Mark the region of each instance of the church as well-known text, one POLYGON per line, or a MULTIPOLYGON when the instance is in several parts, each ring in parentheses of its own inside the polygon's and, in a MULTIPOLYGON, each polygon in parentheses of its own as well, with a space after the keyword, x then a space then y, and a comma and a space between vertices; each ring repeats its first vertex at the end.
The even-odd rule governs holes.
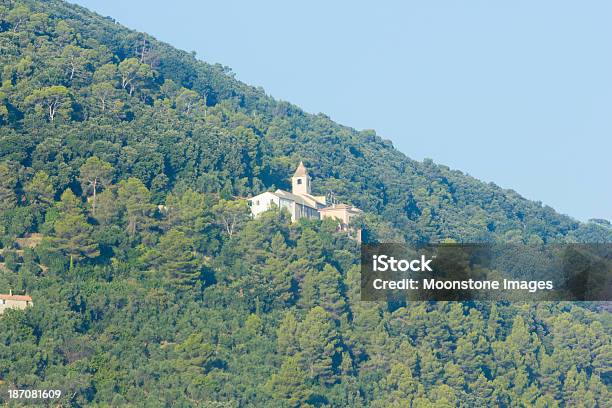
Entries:
MULTIPOLYGON (((298 166, 292 177, 292 191, 290 192, 278 189, 274 192, 265 192, 253 197, 248 200, 252 216, 255 217, 275 206, 281 209, 285 209, 290 213, 292 221, 296 221, 302 218, 312 218, 317 219, 332 218, 339 221, 339 229, 343 231, 349 231, 349 227, 351 219, 363 213, 360 209, 346 204, 340 204, 333 202, 328 203, 325 196, 315 196, 311 194, 311 185, 312 181, 304 164, 300 161, 298 166)), ((357 240, 359 240, 359 231, 357 231, 357 240)))

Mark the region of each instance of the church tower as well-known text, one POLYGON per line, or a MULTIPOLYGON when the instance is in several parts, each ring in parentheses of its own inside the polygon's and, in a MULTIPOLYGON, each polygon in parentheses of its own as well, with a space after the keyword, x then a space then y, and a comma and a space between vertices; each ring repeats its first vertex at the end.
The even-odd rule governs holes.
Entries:
POLYGON ((302 161, 301 160, 292 178, 292 194, 311 194, 311 179, 302 161))

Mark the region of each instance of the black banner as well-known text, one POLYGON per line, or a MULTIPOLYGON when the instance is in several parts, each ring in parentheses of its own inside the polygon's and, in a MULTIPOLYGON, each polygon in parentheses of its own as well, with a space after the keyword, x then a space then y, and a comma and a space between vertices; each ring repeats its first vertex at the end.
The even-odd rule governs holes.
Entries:
POLYGON ((380 300, 391 301, 410 300, 421 301, 428 300, 451 301, 484 300, 536 301, 612 301, 612 244, 560 244, 538 245, 506 244, 436 244, 421 246, 412 246, 400 244, 378 244, 374 245, 363 245, 361 251, 361 299, 367 301, 380 300))

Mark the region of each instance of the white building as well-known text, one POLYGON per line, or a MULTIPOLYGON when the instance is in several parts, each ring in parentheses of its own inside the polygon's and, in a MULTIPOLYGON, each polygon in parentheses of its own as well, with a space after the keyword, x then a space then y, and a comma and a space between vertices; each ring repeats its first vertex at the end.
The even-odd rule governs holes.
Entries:
POLYGON ((362 210, 346 204, 338 203, 334 200, 328 205, 325 196, 312 196, 311 191, 311 179, 305 167, 301 161, 292 177, 292 193, 279 189, 274 192, 265 192, 253 197, 248 200, 252 216, 255 217, 272 208, 286 209, 291 214, 291 218, 294 222, 301 218, 323 219, 328 218, 338 220, 338 231, 346 232, 357 241, 361 242, 361 230, 351 227, 351 220, 363 214, 362 210))
POLYGON ((311 178, 308 174, 307 170, 301 161, 292 178, 292 193, 279 189, 274 192, 266 192, 253 197, 248 200, 251 210, 251 212, 254 217, 274 206, 287 209, 291 215, 292 221, 296 221, 301 218, 320 218, 319 210, 326 206, 326 200, 324 196, 315 196, 311 195, 311 178))

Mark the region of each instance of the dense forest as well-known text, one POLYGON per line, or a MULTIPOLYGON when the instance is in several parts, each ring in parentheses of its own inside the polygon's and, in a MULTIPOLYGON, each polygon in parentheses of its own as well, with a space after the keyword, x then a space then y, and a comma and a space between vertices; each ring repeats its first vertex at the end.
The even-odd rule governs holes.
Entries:
POLYGON ((399 306, 359 300, 359 246, 329 221, 302 220, 293 224, 286 213, 272 210, 252 220, 244 198, 270 189, 287 188, 292 171, 301 159, 309 166, 317 195, 329 193, 366 211, 360 223, 369 242, 520 242, 534 244, 553 242, 612 242, 612 227, 606 219, 582 223, 519 195, 426 160, 420 163, 406 157, 373 131, 358 131, 335 123, 323 114, 312 115, 236 80, 228 68, 199 61, 196 57, 74 5, 59 1, 0 1, 0 293, 28 293, 35 305, 23 311, 11 309, 0 317, 0 403, 9 403, 7 389, 62 389, 62 406, 283 407, 313 406, 434 407, 492 406, 515 407, 612 407, 612 353, 610 312, 587 303, 415 302, 399 306))

